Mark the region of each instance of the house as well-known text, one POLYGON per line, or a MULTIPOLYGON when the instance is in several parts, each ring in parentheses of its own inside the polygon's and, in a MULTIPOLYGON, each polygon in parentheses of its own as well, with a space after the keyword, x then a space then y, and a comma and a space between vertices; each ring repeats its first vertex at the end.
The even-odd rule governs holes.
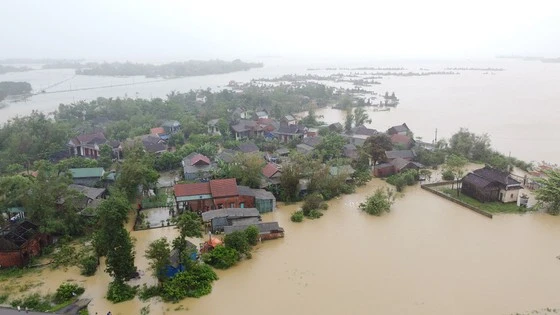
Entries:
POLYGON ((401 158, 407 160, 412 161, 416 156, 415 152, 411 150, 391 150, 385 152, 388 161, 390 161, 397 158, 401 158))
POLYGON ((407 160, 403 158, 397 157, 397 158, 390 160, 389 164, 393 165, 395 173, 398 173, 404 170, 413 169, 417 170, 423 168, 424 166, 420 163, 407 160))
POLYGON ((236 151, 229 149, 224 149, 224 150, 216 155, 216 160, 219 160, 226 163, 232 163, 234 160, 237 153, 236 151))
POLYGON ((103 178, 105 172, 103 168, 73 168, 69 170, 73 179, 73 183, 79 185, 87 186, 88 187, 92 187, 99 183, 103 178))
POLYGON ((248 120, 241 120, 235 124, 230 127, 236 140, 247 138, 253 138, 257 136, 262 136, 264 133, 263 129, 256 121, 248 120))
POLYGON ((329 173, 332 177, 333 176, 345 175, 347 181, 352 180, 352 177, 355 172, 355 170, 349 165, 343 165, 341 166, 333 166, 329 168, 329 173))
POLYGON ((365 135, 355 135, 357 134, 352 135, 348 135, 344 134, 343 137, 345 137, 348 143, 352 144, 356 146, 363 146, 366 140, 369 136, 365 135))
POLYGON ((260 215, 259 211, 255 208, 225 208, 227 209, 212 210, 202 213, 202 218, 203 222, 209 226, 211 232, 215 234, 218 233, 223 232, 225 226, 234 225, 256 223, 260 222, 260 215))
POLYGON ((145 151, 149 153, 155 154, 157 155, 163 153, 167 151, 167 146, 162 140, 159 136, 150 135, 146 135, 141 137, 141 141, 145 151))
POLYGON ((367 127, 363 125, 360 125, 355 127, 351 129, 352 134, 356 135, 360 135, 369 137, 375 135, 379 133, 377 130, 368 128, 367 127))
POLYGON ((246 225, 240 225, 224 226, 224 232, 226 235, 232 233, 236 231, 243 231, 252 225, 257 227, 259 231, 259 235, 261 240, 268 240, 273 239, 280 238, 284 237, 284 229, 279 226, 278 222, 263 222, 259 223, 246 225))
POLYGON ((262 183, 261 188, 265 188, 270 186, 271 185, 276 185, 280 184, 280 180, 281 174, 280 166, 274 163, 270 162, 264 166, 262 170, 262 174, 264 178, 262 183))
POLYGON ((212 173, 216 166, 211 162, 209 158, 203 155, 196 152, 193 152, 185 157, 182 161, 184 180, 207 180, 211 177, 212 173))
POLYGON ((270 118, 267 112, 263 110, 264 111, 258 111, 253 114, 253 120, 266 119, 270 118))
POLYGON ((292 115, 286 115, 282 117, 280 121, 280 124, 286 126, 293 125, 297 124, 297 122, 294 116, 292 115))
POLYGON ((483 168, 475 170, 463 177, 462 182, 461 192, 466 195, 476 199, 482 202, 500 201, 504 203, 517 202, 519 196, 519 192, 522 188, 521 183, 513 178, 510 173, 501 171, 487 166, 483 168))
POLYGON ((235 178, 224 179, 210 180, 209 182, 186 184, 178 184, 174 186, 174 192, 176 204, 178 210, 189 210, 199 212, 199 213, 211 210, 225 208, 238 208, 253 207, 254 203, 254 197, 241 195, 239 193, 235 178))
POLYGON ((26 211, 25 208, 21 207, 10 207, 5 210, 5 214, 6 212, 8 216, 7 219, 11 222, 17 222, 17 221, 25 219, 25 215, 26 211))
POLYGON ((397 148, 402 150, 405 149, 409 149, 413 147, 415 143, 415 142, 411 137, 407 135, 398 134, 394 134, 390 136, 391 142, 392 143, 394 148, 397 148))
POLYGON ((306 131, 305 137, 315 137, 319 135, 319 129, 317 128, 307 128, 307 133, 306 131))
POLYGON ((212 220, 216 218, 229 218, 233 219, 246 218, 260 218, 260 214, 256 208, 223 208, 225 209, 212 210, 202 213, 202 220, 204 223, 208 223, 212 220))
POLYGON ((239 144, 237 148, 240 152, 248 154, 249 153, 256 153, 260 151, 260 149, 252 142, 249 141, 244 143, 239 144))
MULTIPOLYGON (((180 251, 177 249, 173 249, 170 253, 169 259, 169 263, 166 267, 165 273, 168 278, 171 278, 176 275, 176 274, 185 270, 183 263, 181 262, 180 251)), ((191 253, 189 258, 192 260, 196 260, 198 256, 197 251, 197 246, 187 240, 185 240, 186 244, 186 251, 191 253)))
POLYGON ((96 208, 99 205, 100 201, 106 197, 107 189, 103 188, 97 188, 80 185, 72 184, 68 188, 75 190, 84 195, 84 202, 81 207, 83 209, 90 207, 96 208))
POLYGON ((157 127, 155 128, 151 128, 150 131, 150 135, 153 135, 159 137, 161 140, 166 141, 169 139, 169 136, 163 127, 157 127))
POLYGON ((0 230, 0 268, 18 267, 22 267, 26 265, 30 262, 31 258, 40 255, 42 249, 51 243, 52 240, 50 236, 40 232, 39 227, 29 221, 25 220, 16 223, 12 223, 0 230))
POLYGON ((401 124, 403 125, 394 126, 392 127, 387 130, 387 134, 391 135, 398 134, 403 135, 407 135, 411 133, 411 131, 406 124, 406 123, 401 124))
POLYGON ((341 123, 337 122, 338 123, 335 123, 328 125, 328 129, 331 131, 338 133, 342 132, 344 129, 343 125, 341 123))
POLYGON ((315 148, 311 146, 303 143, 299 143, 301 144, 296 145, 296 149, 298 153, 304 154, 306 155, 311 153, 314 149, 315 148))
POLYGON ((163 128, 167 134, 171 135, 177 133, 181 130, 181 125, 178 121, 174 120, 168 120, 170 121, 165 121, 162 125, 163 128))
POLYGON ((102 132, 96 132, 98 133, 87 134, 83 134, 76 137, 70 140, 68 144, 69 149, 71 155, 97 159, 100 154, 100 148, 102 145, 107 143, 107 140, 102 132))
POLYGON ((387 177, 391 175, 395 174, 395 169, 393 165, 389 163, 382 163, 373 166, 373 175, 380 178, 383 177, 387 177))
POLYGON ((207 124, 207 133, 211 135, 221 135, 221 132, 220 132, 218 127, 219 119, 211 119, 213 120, 209 120, 207 124))
POLYGON ((232 120, 244 119, 248 119, 250 116, 248 112, 248 111, 243 108, 238 107, 233 111, 231 116, 232 120))
POLYGON ((292 124, 287 125, 283 124, 285 125, 280 125, 280 127, 272 133, 279 139, 280 142, 284 143, 288 143, 296 139, 303 139, 306 130, 304 126, 292 124))
POLYGON ((344 157, 349 158, 353 160, 357 160, 359 156, 358 153, 356 145, 352 144, 347 144, 343 146, 343 155, 344 157))

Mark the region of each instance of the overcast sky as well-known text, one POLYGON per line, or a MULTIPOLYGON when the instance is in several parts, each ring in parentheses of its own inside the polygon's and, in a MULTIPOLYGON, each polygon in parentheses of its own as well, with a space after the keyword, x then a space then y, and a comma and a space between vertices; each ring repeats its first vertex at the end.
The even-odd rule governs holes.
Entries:
POLYGON ((257 59, 265 55, 282 56, 294 55, 343 57, 350 56, 362 56, 386 58, 461 58, 492 57, 499 54, 540 55, 560 58, 560 1, 423 0, 358 1, 354 0, 318 1, 295 0, 259 1, 239 0, 220 1, 204 0, 191 1, 169 0, 147 1, 95 0, 0 0, 0 58, 75 58, 144 61, 185 60, 193 58, 238 58, 257 59))

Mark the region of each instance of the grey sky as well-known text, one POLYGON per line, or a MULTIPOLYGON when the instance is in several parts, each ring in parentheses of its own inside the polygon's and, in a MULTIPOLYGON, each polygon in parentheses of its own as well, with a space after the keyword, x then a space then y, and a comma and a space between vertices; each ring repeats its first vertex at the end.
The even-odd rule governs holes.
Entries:
POLYGON ((154 1, 62 0, 0 0, 1 29, 0 38, 0 58, 22 57, 43 58, 77 58, 146 61, 161 60, 183 60, 193 58, 254 58, 264 55, 372 56, 397 58, 464 57, 490 57, 501 54, 560 56, 560 1, 500 1, 486 0, 452 1, 448 0, 324 1, 287 0, 277 1, 250 0, 222 1, 201 0, 193 1, 167 0, 154 1))

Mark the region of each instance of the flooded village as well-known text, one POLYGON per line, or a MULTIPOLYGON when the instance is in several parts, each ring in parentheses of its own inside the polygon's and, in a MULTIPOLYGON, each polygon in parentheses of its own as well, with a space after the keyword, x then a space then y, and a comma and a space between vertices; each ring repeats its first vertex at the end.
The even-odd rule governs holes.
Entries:
MULTIPOLYGON (((24 147, 29 160, 20 160, 21 148, 3 144, 3 225, 0 244, 0 296, 5 307, 39 307, 43 310, 85 314, 177 314, 182 313, 219 314, 226 304, 229 312, 255 314, 269 308, 270 313, 305 312, 369 314, 373 309, 380 313, 453 314, 507 314, 560 309, 554 293, 558 288, 559 249, 556 244, 558 217, 536 207, 538 190, 556 166, 551 163, 527 163, 493 149, 489 137, 469 131, 470 123, 454 125, 454 134, 429 136, 438 124, 421 124, 406 112, 412 101, 397 86, 394 91, 350 77, 331 80, 305 76, 229 83, 228 90, 217 92, 200 90, 187 93, 171 93, 164 99, 105 99, 60 106, 50 120, 35 116, 28 120, 14 120, 4 128, 11 142, 40 136, 34 130, 47 130, 58 139, 42 138, 50 153, 47 163, 32 163, 42 148, 24 147), (122 281, 137 292, 118 304, 107 299, 115 276, 108 263, 110 254, 98 255, 95 235, 112 221, 99 216, 120 205, 116 188, 129 195, 123 227, 132 239, 134 273, 122 281), (181 296, 170 295, 172 285, 197 266, 210 266, 216 277, 200 293, 194 289, 181 296), (379 188, 389 188, 394 194, 389 213, 372 217, 360 208, 379 188), (149 252, 162 237, 168 244, 160 275, 149 252), (63 303, 53 302, 63 284, 76 285, 63 303), (227 240, 229 235, 247 239, 241 249, 227 240), (255 228, 256 242, 248 246, 248 228, 255 228), (92 275, 84 276, 89 256, 94 260, 92 275), (14 137, 18 124, 27 124, 29 130, 14 137), (70 127, 70 136, 57 130, 70 127), (44 216, 35 209, 49 209, 44 216), (511 298, 524 292, 523 299, 511 298), (36 293, 34 305, 29 297, 36 293)), ((481 73, 495 68, 454 68, 448 70, 481 73)), ((403 68, 372 68, 365 71, 408 71, 403 68)), ((422 75, 401 75, 399 79, 424 80, 422 75)), ((428 77, 452 75, 436 71, 428 77)))

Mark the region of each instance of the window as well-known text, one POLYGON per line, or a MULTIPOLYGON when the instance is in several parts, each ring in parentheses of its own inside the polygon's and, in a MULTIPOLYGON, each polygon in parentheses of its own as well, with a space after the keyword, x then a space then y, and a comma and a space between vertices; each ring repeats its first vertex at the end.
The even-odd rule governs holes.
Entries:
POLYGON ((246 207, 245 206, 245 203, 243 202, 241 202, 239 207, 242 208, 246 207))
POLYGON ((515 197, 514 196, 513 192, 510 197, 511 198, 515 197))
POLYGON ((233 203, 230 203, 230 208, 234 208, 235 207, 235 203, 231 202, 233 203))
POLYGON ((218 209, 222 209, 223 208, 223 204, 218 204, 218 209))

